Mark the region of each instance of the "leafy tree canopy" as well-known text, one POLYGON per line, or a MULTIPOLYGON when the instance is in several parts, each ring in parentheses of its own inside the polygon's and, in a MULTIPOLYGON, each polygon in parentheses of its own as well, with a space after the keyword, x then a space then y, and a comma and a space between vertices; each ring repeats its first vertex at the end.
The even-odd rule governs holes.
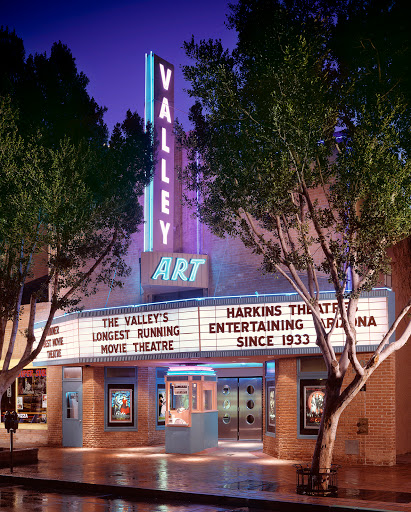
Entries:
POLYGON ((43 345, 47 331, 57 310, 78 308, 83 297, 95 292, 100 285, 121 286, 122 280, 130 271, 124 259, 130 243, 131 234, 137 231, 144 216, 139 200, 151 178, 154 153, 151 130, 145 131, 142 119, 135 113, 128 111, 123 122, 116 125, 109 140, 103 118, 104 110, 87 93, 88 78, 78 71, 70 51, 63 43, 54 43, 49 58, 45 54, 26 57, 21 39, 7 28, 0 30, 1 56, 6 55, 0 66, 0 352, 4 359, 3 368, 0 372, 0 394, 13 381, 20 370, 36 357, 43 345), (31 298, 29 321, 26 332, 26 347, 19 363, 10 369, 21 313, 21 305, 24 287, 41 260, 45 261, 46 273, 42 286, 31 298), (33 328, 37 300, 44 294, 49 296, 50 310, 41 340, 35 340, 33 328), (6 340, 6 324, 12 322, 11 337, 6 340))
POLYGON ((189 164, 181 173, 188 189, 187 201, 196 207, 202 220, 219 236, 238 236, 262 258, 264 271, 280 273, 311 308, 319 346, 328 367, 327 398, 312 468, 329 467, 338 416, 378 365, 391 353, 406 342, 411 332, 410 322, 395 343, 388 344, 390 336, 411 306, 410 300, 369 361, 362 367, 356 356, 355 312, 361 293, 372 288, 389 265, 387 249, 411 234, 411 166, 409 158, 411 135, 411 100, 409 84, 410 38, 408 8, 403 0, 368 2, 352 0, 329 2, 310 0, 241 0, 231 6, 227 25, 238 33, 238 44, 231 53, 217 40, 187 41, 184 48, 194 64, 182 68, 190 85, 189 94, 195 101, 190 114, 195 128, 187 134, 179 127, 179 136, 189 153, 189 164), (334 287, 347 340, 343 353, 337 357, 331 343, 334 326, 327 330, 321 323, 318 302, 323 279, 328 279, 334 287), (350 361, 356 375, 345 391, 340 390, 350 361))
POLYGON ((11 96, 14 105, 20 112, 18 123, 20 134, 24 136, 32 134, 35 130, 40 130, 43 136, 43 144, 56 145, 66 136, 74 142, 84 139, 94 140, 100 138, 103 143, 107 137, 107 129, 103 119, 106 108, 99 106, 86 90, 89 80, 84 73, 77 70, 75 60, 67 46, 60 41, 53 44, 49 56, 45 53, 26 56, 23 42, 14 31, 1 27, 0 34, 0 53, 2 57, 0 68, 0 94, 11 96))

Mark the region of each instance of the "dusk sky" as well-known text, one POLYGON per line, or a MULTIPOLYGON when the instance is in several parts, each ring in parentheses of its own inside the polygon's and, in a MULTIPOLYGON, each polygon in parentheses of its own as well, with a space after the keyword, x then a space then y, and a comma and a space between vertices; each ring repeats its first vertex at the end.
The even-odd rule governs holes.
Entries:
POLYGON ((227 29, 224 24, 228 10, 226 0, 209 0, 202 2, 191 0, 125 0, 109 1, 73 0, 69 2, 50 1, 2 0, 0 11, 0 25, 15 29, 18 36, 22 38, 27 54, 49 52, 53 42, 60 40, 70 48, 76 60, 78 70, 84 72, 90 81, 88 91, 99 104, 109 109, 104 118, 110 130, 117 121, 122 121, 128 108, 144 116, 144 54, 151 51, 175 65, 175 99, 176 115, 188 129, 187 111, 192 102, 183 90, 185 86, 180 66, 188 62, 182 47, 183 41, 190 39, 193 33, 197 40, 207 38, 221 38, 225 46, 234 47, 236 39, 235 33, 227 29))

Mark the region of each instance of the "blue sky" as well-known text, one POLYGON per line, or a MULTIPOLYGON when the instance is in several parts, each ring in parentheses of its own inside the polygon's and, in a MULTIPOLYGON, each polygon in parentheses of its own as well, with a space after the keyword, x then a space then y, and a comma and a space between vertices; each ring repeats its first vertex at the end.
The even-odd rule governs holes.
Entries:
POLYGON ((1 0, 0 15, 0 24, 14 29, 24 42, 27 54, 49 52, 53 42, 60 40, 70 48, 76 60, 78 69, 86 74, 90 80, 88 91, 99 104, 109 108, 105 118, 110 130, 114 123, 123 119, 127 109, 137 110, 140 115, 144 115, 144 56, 146 52, 152 51, 175 65, 175 99, 176 115, 183 123, 185 127, 189 127, 186 114, 191 102, 183 90, 186 86, 179 66, 188 62, 182 48, 183 40, 189 40, 193 33, 196 39, 221 38, 225 46, 233 47, 236 39, 235 33, 227 29, 224 24, 228 10, 227 2, 223 0, 209 0, 203 3, 192 0, 151 0, 85 1, 75 0, 69 2, 53 1, 1 0))

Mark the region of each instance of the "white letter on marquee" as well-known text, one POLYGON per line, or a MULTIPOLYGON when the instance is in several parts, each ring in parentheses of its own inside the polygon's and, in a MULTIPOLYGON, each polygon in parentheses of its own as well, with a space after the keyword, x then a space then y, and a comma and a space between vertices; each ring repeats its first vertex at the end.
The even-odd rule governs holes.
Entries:
POLYGON ((170 227, 170 223, 166 223, 166 225, 161 218, 160 221, 160 225, 163 236, 163 244, 165 245, 167 244, 167 240, 168 232, 170 227))
POLYGON ((167 214, 169 214, 169 192, 166 190, 161 190, 161 212, 167 214))
POLYGON ((162 142, 162 150, 168 153, 170 152, 170 148, 167 146, 166 141, 166 128, 164 127, 162 127, 162 138, 161 136, 162 142))
POLYGON ((163 87, 166 90, 168 90, 170 82, 171 76, 171 69, 167 69, 167 75, 165 75, 164 66, 164 65, 160 63, 159 66, 160 66, 160 70, 163 87))
POLYGON ((166 183, 169 183, 170 181, 169 177, 167 177, 166 172, 166 161, 163 157, 161 160, 161 180, 166 183))
POLYGON ((162 103, 160 111, 159 118, 166 118, 169 124, 170 122, 171 124, 171 116, 168 101, 166 97, 164 97, 162 103))

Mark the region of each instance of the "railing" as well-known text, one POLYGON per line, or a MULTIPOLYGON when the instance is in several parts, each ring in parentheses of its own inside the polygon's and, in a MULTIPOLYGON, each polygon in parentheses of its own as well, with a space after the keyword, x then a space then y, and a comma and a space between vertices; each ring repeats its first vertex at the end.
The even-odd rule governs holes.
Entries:
POLYGON ((340 466, 336 464, 332 464, 330 468, 322 468, 317 472, 313 473, 309 465, 294 464, 296 471, 296 490, 297 494, 301 494, 315 496, 336 496, 338 492, 337 476, 337 472, 340 466))

